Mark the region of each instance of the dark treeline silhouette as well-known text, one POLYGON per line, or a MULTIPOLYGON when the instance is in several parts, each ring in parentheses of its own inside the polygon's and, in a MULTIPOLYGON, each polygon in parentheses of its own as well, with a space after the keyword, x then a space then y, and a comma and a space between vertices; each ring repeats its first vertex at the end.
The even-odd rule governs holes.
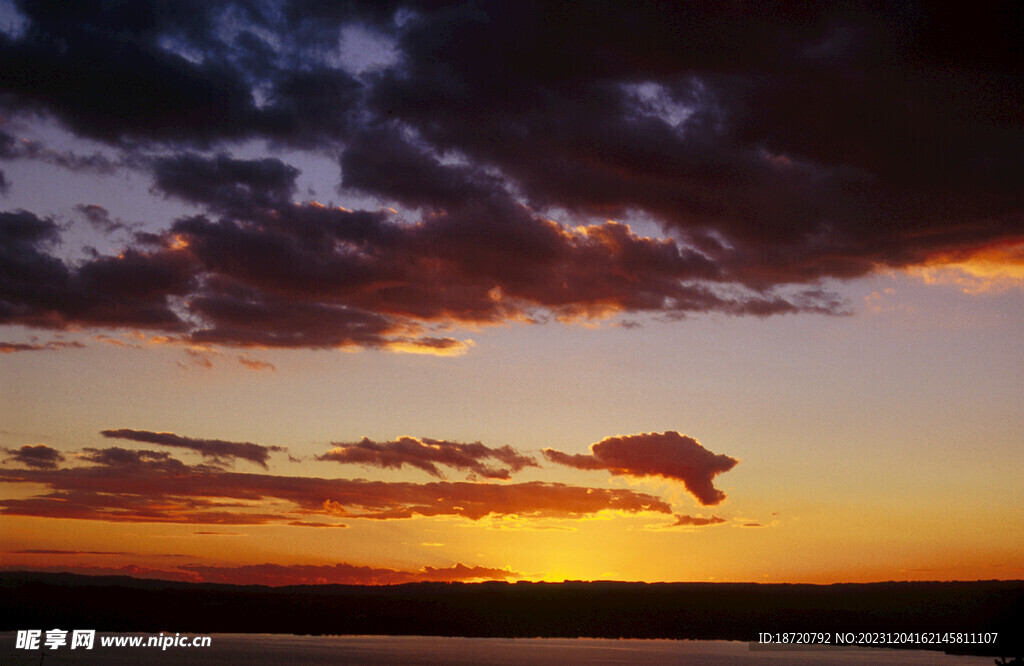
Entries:
POLYGON ((68 628, 142 632, 427 635, 486 637, 567 637, 656 638, 755 641, 761 632, 948 632, 974 634, 999 632, 994 646, 979 643, 908 645, 902 647, 991 656, 1024 655, 1024 581, 927 582, 815 585, 775 584, 575 582, 557 583, 418 583, 390 586, 353 586, 337 585, 277 587, 206 584, 29 572, 0 573, 0 630, 68 628))

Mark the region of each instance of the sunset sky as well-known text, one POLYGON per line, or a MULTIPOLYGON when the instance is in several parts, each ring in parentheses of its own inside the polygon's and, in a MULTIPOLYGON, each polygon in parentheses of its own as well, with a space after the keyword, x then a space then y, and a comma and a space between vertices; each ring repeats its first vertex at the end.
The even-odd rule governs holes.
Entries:
POLYGON ((1024 578, 1024 23, 1020 4, 810 3, 252 2, 0 2, 0 569, 54 570, 232 583, 395 583, 425 580, 582 580, 812 582, 1024 578))

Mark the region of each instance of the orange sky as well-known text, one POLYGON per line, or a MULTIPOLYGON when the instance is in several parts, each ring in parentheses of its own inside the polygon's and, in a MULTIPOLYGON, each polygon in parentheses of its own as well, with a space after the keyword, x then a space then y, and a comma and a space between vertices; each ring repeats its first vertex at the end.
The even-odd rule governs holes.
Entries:
POLYGON ((434 9, 376 2, 317 14, 303 4, 204 2, 187 17, 139 2, 134 14, 0 2, 0 568, 114 573, 208 582, 259 583, 563 580, 833 582, 1020 578, 1024 576, 1024 401, 1020 387, 1024 371, 1024 150, 1019 35, 995 4, 951 13, 939 6, 845 12, 823 3, 786 14, 753 6, 738 16, 712 3, 663 12, 658 4, 606 3, 598 14, 582 3, 546 13, 527 3, 434 9))
POLYGON ((893 275, 862 286, 866 307, 846 320, 752 322, 748 327, 713 318, 694 323, 682 341, 670 324, 654 324, 640 332, 648 343, 623 347, 635 329, 519 327, 485 332, 469 356, 453 359, 378 352, 251 352, 274 369, 253 370, 218 353, 207 368, 171 346, 127 348, 91 343, 85 349, 4 355, 5 373, 18 380, 5 415, 8 456, 4 466, 4 567, 101 572, 225 582, 397 582, 445 579, 837 582, 850 581, 1015 578, 1021 576, 1017 438, 1019 399, 1010 387, 1018 367, 1011 338, 1000 337, 1019 292, 970 294, 893 275), (663 428, 686 421, 706 437, 693 444, 683 435, 638 438, 641 421, 663 428), (538 349, 513 371, 500 343, 514 336, 538 349), (600 432, 626 432, 616 456, 601 455, 600 432), (733 343, 691 344, 726 327, 742 329, 733 343), (21 407, 58 392, 65 415, 55 420, 52 409, 21 407), (22 446, 57 452, 59 462, 35 461, 22 446), (252 446, 203 456, 217 442, 252 446), (448 440, 386 434, 451 432, 448 440), (987 343, 950 355, 967 336, 987 343), (634 394, 640 383, 659 388, 646 399, 634 394), (558 451, 583 469, 558 464, 558 451))

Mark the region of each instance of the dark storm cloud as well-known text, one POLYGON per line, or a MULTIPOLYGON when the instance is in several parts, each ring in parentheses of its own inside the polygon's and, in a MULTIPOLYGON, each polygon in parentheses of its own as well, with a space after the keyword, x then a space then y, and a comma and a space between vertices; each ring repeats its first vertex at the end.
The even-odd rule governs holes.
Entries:
POLYGON ((59 241, 58 227, 52 220, 39 218, 32 214, 25 211, 0 213, 0 241, 5 254, 30 253, 36 244, 59 241))
POLYGON ((3 451, 9 455, 4 462, 12 461, 34 469, 56 469, 58 463, 63 462, 65 458, 60 452, 44 444, 24 445, 18 449, 3 448, 3 451))
POLYGON ((98 2, 84 2, 69 6, 46 2, 24 2, 18 7, 30 22, 23 36, 17 40, 6 38, 0 43, 0 78, 14 108, 49 110, 79 134, 106 140, 118 140, 125 134, 158 139, 212 139, 240 134, 253 124, 254 110, 250 92, 238 71, 211 61, 197 64, 157 46, 162 32, 172 38, 186 38, 188 32, 208 31, 214 5, 196 1, 176 6, 140 3, 101 6, 98 2))
POLYGON ((233 159, 225 155, 220 155, 212 159, 206 159, 191 152, 180 155, 157 159, 153 166, 156 188, 166 194, 176 196, 190 202, 204 204, 216 210, 247 213, 255 209, 270 208, 287 203, 295 189, 295 179, 300 171, 276 159, 244 160, 233 159))
POLYGON ((468 202, 486 198, 504 191, 499 181, 468 166, 445 165, 427 149, 402 136, 395 125, 368 129, 355 135, 347 145, 341 157, 342 185, 379 195, 412 207, 424 206, 443 209, 458 207, 468 202))
MULTIPOLYGON (((639 237, 624 225, 611 222, 569 230, 501 197, 465 204, 454 212, 434 212, 416 226, 399 224, 383 213, 352 212, 309 205, 290 205, 267 214, 255 212, 245 220, 213 219, 201 216, 178 221, 171 230, 187 241, 188 251, 215 280, 207 279, 206 292, 191 300, 191 307, 212 322, 222 319, 211 309, 233 303, 254 309, 253 317, 273 319, 280 308, 315 309, 317 319, 359 320, 366 336, 382 336, 399 321, 498 322, 512 317, 550 314, 568 318, 619 311, 680 312, 723 311, 747 314, 769 314, 800 311, 832 311, 833 305, 807 292, 804 304, 775 294, 718 290, 700 280, 717 277, 717 268, 700 253, 680 247, 676 242, 639 237)), ((231 335, 200 333, 202 339, 230 340, 231 335)), ((281 323, 306 319, 297 312, 279 318, 281 323)), ((357 344, 360 330, 346 327, 357 344)), ((325 335, 325 344, 338 342, 325 335)))
POLYGON ((284 447, 274 446, 265 446, 249 442, 238 442, 210 439, 202 439, 180 436, 173 433, 145 431, 126 429, 104 430, 99 433, 105 437, 194 450, 206 457, 214 458, 220 460, 238 458, 249 460, 266 469, 270 453, 284 451, 284 447))
POLYGON ((321 348, 353 346, 381 346, 394 326, 387 317, 341 305, 282 298, 255 290, 231 288, 197 295, 190 302, 190 309, 210 324, 192 332, 191 339, 200 343, 247 347, 298 347, 321 348))
POLYGON ((307 70, 282 72, 269 83, 271 89, 269 106, 261 112, 259 133, 269 138, 301 147, 334 152, 331 146, 323 143, 346 138, 351 133, 353 122, 348 116, 353 112, 356 101, 362 94, 362 86, 344 72, 322 66, 307 70))
POLYGON ((360 91, 356 81, 343 71, 301 64, 303 43, 280 22, 280 8, 271 3, 237 2, 187 2, 170 5, 158 2, 104 3, 88 1, 69 7, 58 3, 24 1, 18 5, 29 25, 19 38, 0 37, 0 76, 6 107, 19 111, 51 113, 80 135, 127 146, 150 141, 167 144, 211 145, 220 141, 261 135, 304 145, 345 135, 346 111, 360 91), (258 35, 278 31, 280 52, 258 35))
POLYGON ((723 454, 714 454, 694 439, 674 431, 662 433, 644 433, 626 436, 608 437, 590 446, 591 453, 570 455, 550 448, 543 451, 546 458, 552 462, 584 470, 607 470, 614 475, 627 475, 637 477, 652 476, 681 481, 689 492, 703 505, 717 505, 726 498, 726 494, 712 485, 716 476, 732 469, 739 461, 723 454))
POLYGON ((436 477, 444 478, 437 465, 454 468, 487 478, 510 479, 512 473, 520 471, 526 466, 535 467, 539 466, 533 458, 520 454, 508 446, 494 448, 488 447, 479 442, 465 443, 424 438, 401 437, 394 441, 378 442, 365 438, 358 442, 338 443, 327 453, 317 456, 317 460, 327 460, 342 463, 353 463, 398 469, 405 465, 418 468, 436 477), (489 460, 506 465, 502 467, 484 462, 489 460))
POLYGON ((0 158, 33 157, 58 166, 100 173, 129 164, 153 174, 153 193, 191 202, 202 214, 172 222, 164 233, 146 232, 120 254, 70 265, 51 254, 57 228, 29 212, 3 213, 3 226, 23 225, 25 238, 0 233, 0 322, 56 328, 75 326, 144 328, 194 342, 237 346, 418 348, 459 349, 460 341, 437 337, 430 327, 651 313, 677 318, 702 311, 759 316, 799 312, 842 313, 847 307, 821 288, 824 277, 845 279, 949 256, 967 257, 996 242, 1024 242, 1024 61, 1020 4, 994 3, 963 13, 911 2, 882 7, 851 3, 749 5, 626 3, 475 3, 87 2, 66 4, 26 0, 17 4, 26 26, 18 36, 0 35, 0 107, 24 125, 42 114, 82 137, 103 141, 119 150, 116 158, 56 151, 0 130, 0 158), (296 203, 298 169, 277 157, 235 159, 229 150, 250 139, 327 156, 339 163, 341 196, 356 192, 407 208, 404 213, 354 211, 296 203), (634 215, 661 223, 673 239, 641 237, 622 222, 634 215), (551 222, 565 210, 578 227, 551 222))
POLYGON ((301 216, 289 220, 297 229, 268 230, 226 222, 216 224, 203 220, 183 220, 174 227, 179 232, 160 239, 147 250, 128 248, 117 256, 102 256, 71 266, 48 252, 59 239, 57 224, 24 211, 0 213, 0 322, 61 329, 76 326, 139 328, 189 336, 196 341, 241 346, 295 346, 382 345, 398 325, 385 315, 351 306, 334 294, 325 302, 316 281, 323 279, 328 290, 345 292, 345 282, 362 270, 359 260, 349 261, 347 254, 315 242, 330 231, 303 227, 301 216), (178 244, 185 237, 196 247, 186 249, 178 244), (185 312, 194 318, 188 321, 179 314, 185 312))
POLYGON ((143 253, 130 248, 117 257, 100 257, 74 268, 49 254, 48 249, 59 240, 58 227, 52 220, 40 218, 26 211, 0 212, 0 322, 55 328, 62 328, 72 323, 97 326, 123 326, 177 330, 181 323, 168 304, 167 297, 184 293, 193 278, 184 256, 167 252, 143 253))
POLYGON ((61 300, 61 296, 69 291, 70 275, 63 263, 45 252, 46 246, 51 245, 59 239, 58 227, 52 220, 40 218, 26 211, 0 212, 0 300, 0 321, 10 321, 16 318, 29 317, 38 312, 47 301, 61 300))
POLYGON ((30 498, 0 500, 0 514, 111 521, 240 525, 278 523, 289 524, 295 520, 353 518, 383 520, 454 515, 476 521, 488 516, 514 515, 531 518, 577 518, 603 511, 672 513, 670 505, 654 496, 625 489, 592 488, 540 482, 501 484, 466 482, 436 482, 424 484, 234 473, 208 465, 187 465, 163 452, 127 450, 113 447, 103 449, 87 448, 77 456, 88 465, 54 469, 0 469, 0 482, 42 484, 50 491, 30 498))
POLYGON ((534 202, 613 217, 631 208, 644 210, 685 234, 719 233, 733 250, 716 254, 743 281, 760 284, 861 275, 878 263, 899 266, 924 259, 934 251, 1021 234, 1023 195, 1018 185, 1024 166, 1024 90, 1019 39, 1022 11, 1010 3, 989 6, 966 20, 939 8, 908 3, 875 10, 858 4, 756 6, 607 4, 598 13, 583 5, 546 6, 527 2, 510 6, 487 3, 422 13, 400 36, 407 68, 388 70, 370 93, 376 111, 405 122, 437 150, 456 150, 475 164, 494 166, 512 178, 534 202))
MULTIPOLYGON (((715 284, 722 272, 703 254, 670 240, 641 237, 624 224, 609 222, 569 229, 534 213, 500 193, 465 203, 453 211, 432 210, 416 226, 400 222, 393 213, 356 211, 285 202, 294 187, 295 170, 277 160, 238 160, 225 156, 206 158, 190 154, 155 161, 156 188, 224 213, 218 219, 203 214, 177 220, 166 234, 139 238, 139 247, 69 265, 46 252, 57 239, 57 225, 25 212, 3 214, 5 255, 12 267, 3 277, 16 279, 4 293, 8 322, 55 327, 122 325, 159 330, 197 343, 265 347, 398 347, 438 353, 465 348, 459 340, 432 335, 426 326, 451 322, 499 323, 508 319, 581 318, 628 312, 677 313, 716 311, 760 315, 804 311, 835 312, 839 306, 814 290, 788 296, 715 284)), ((109 221, 100 207, 83 207, 84 215, 101 223, 109 221)))

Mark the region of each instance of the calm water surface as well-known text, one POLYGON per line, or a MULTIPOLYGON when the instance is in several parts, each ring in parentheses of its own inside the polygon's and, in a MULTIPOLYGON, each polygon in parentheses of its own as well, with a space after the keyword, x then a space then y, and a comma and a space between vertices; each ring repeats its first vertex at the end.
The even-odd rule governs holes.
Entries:
MULTIPOLYGON (((993 658, 951 656, 930 651, 876 650, 752 651, 747 643, 724 641, 688 641, 621 639, 519 639, 398 636, 348 636, 316 637, 268 634, 212 634, 212 646, 199 648, 99 648, 87 651, 65 647, 51 650, 29 652, 15 649, 15 632, 1 632, 0 637, 0 663, 13 665, 43 663, 52 666, 79 664, 253 664, 265 665, 318 664, 509 664, 697 664, 714 666, 721 664, 767 664, 807 666, 814 664, 944 665, 955 666, 993 665, 993 658)), ((122 636, 137 634, 104 634, 122 636)))

